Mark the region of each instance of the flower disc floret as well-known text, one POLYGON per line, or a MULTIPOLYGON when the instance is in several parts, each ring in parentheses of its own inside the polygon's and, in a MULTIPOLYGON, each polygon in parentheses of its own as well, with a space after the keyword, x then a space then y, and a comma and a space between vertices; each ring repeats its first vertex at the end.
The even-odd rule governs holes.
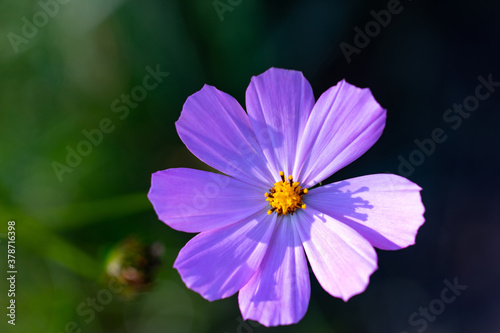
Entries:
POLYGON ((280 171, 281 181, 275 183, 273 188, 270 189, 268 193, 265 193, 266 200, 272 208, 268 212, 269 215, 275 212, 279 215, 293 214, 299 208, 305 209, 307 205, 303 203, 303 195, 308 193, 308 189, 301 189, 300 182, 293 182, 293 176, 289 175, 287 180, 284 175, 284 171, 280 171))

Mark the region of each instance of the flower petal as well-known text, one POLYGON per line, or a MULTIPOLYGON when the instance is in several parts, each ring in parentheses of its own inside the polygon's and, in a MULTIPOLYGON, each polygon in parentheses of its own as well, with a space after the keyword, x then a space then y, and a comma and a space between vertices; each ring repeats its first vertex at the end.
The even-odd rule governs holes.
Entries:
POLYGON ((239 304, 243 319, 250 319, 255 320, 266 326, 286 325, 296 323, 306 314, 310 296, 310 284, 307 263, 299 237, 296 230, 297 219, 293 216, 280 218, 277 223, 277 228, 270 243, 271 244, 262 262, 258 271, 246 285, 239 292, 239 304))
POLYGON ((364 291, 369 283, 369 277, 377 268, 377 255, 370 243, 349 227, 322 213, 308 206, 300 215, 300 221, 297 225, 299 234, 312 269, 320 285, 333 296, 341 298, 346 301, 353 296, 364 291))
POLYGON ((254 131, 268 161, 276 181, 279 180, 279 171, 284 171, 288 176, 293 171, 298 141, 314 104, 314 96, 310 85, 301 72, 290 70, 271 68, 259 76, 253 77, 246 91, 246 107, 254 131))
POLYGON ((323 93, 316 103, 312 111, 299 144, 296 167, 293 173, 296 179, 308 187, 315 185, 358 158, 368 150, 380 137, 385 126, 386 112, 375 100, 369 89, 360 89, 342 80, 335 86, 323 93))
POLYGON ((418 229, 425 221, 423 214, 425 210, 421 200, 420 192, 421 188, 405 178, 390 174, 376 174, 350 179, 316 188, 310 191, 304 199, 308 207, 312 207, 348 225, 368 240, 373 246, 385 250, 397 250, 414 244, 418 229))
POLYGON ((152 184, 148 196, 160 220, 176 230, 187 232, 199 232, 219 228, 239 221, 254 214, 258 211, 264 209, 268 206, 264 196, 265 191, 227 176, 199 170, 180 168, 155 172, 152 176, 152 184))
POLYGON ((177 131, 181 139, 190 151, 201 160, 212 167, 226 174, 251 184, 258 181, 266 186, 274 180, 267 166, 267 162, 257 141, 248 117, 238 102, 231 96, 222 92, 211 86, 205 85, 201 90, 192 95, 186 100, 180 117, 176 124, 177 131))
POLYGON ((242 288, 255 273, 265 254, 275 226, 276 218, 274 214, 270 216, 263 211, 238 223, 219 229, 200 233, 188 242, 179 253, 174 265, 187 287, 197 292, 209 301, 229 297, 242 288))

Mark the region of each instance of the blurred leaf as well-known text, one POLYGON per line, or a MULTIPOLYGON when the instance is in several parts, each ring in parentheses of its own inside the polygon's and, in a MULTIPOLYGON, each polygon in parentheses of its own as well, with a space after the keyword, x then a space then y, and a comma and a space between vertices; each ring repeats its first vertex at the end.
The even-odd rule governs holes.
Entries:
POLYGON ((38 212, 38 216, 42 217, 45 220, 50 220, 50 227, 55 230, 67 230, 84 226, 90 224, 109 219, 115 219, 152 209, 146 193, 136 193, 102 200, 71 204, 62 206, 48 208, 44 211, 38 212))
POLYGON ((36 220, 18 211, 13 210, 9 212, 2 212, 1 217, 2 221, 14 220, 16 222, 15 226, 16 236, 16 246, 27 250, 40 257, 49 259, 61 265, 77 274, 92 280, 96 279, 100 272, 100 264, 90 256, 56 234, 36 220))

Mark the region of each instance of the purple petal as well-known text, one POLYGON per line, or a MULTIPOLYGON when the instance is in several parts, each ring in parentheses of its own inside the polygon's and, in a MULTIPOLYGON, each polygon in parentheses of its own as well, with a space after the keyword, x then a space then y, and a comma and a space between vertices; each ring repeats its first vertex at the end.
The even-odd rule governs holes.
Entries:
POLYGON ((233 225, 219 229, 200 233, 188 242, 180 252, 174 264, 186 286, 210 301, 231 296, 244 286, 257 270, 265 254, 275 226, 276 218, 275 214, 269 216, 264 211, 233 225))
POLYGON ((315 210, 308 206, 300 215, 300 223, 297 224, 300 237, 312 269, 320 285, 329 293, 346 301, 353 296, 364 291, 369 283, 369 277, 377 268, 377 254, 369 242, 352 229, 344 224, 337 221, 331 217, 315 210))
POLYGON ((250 216, 268 206, 264 196, 266 189, 260 189, 227 176, 199 170, 179 168, 159 171, 152 175, 152 184, 148 196, 160 220, 176 230, 187 232, 198 232, 215 229, 232 224, 250 216))
POLYGON ((267 162, 257 141, 246 113, 235 99, 211 86, 205 85, 202 89, 189 97, 184 104, 182 113, 176 125, 179 136, 190 151, 202 161, 216 169, 226 174, 251 184, 255 182, 259 182, 267 187, 274 180, 267 166, 267 162))
POLYGON ((396 175, 386 174, 375 174, 351 179, 323 186, 312 190, 304 197, 307 207, 311 207, 324 213, 348 225, 368 240, 375 247, 386 250, 396 250, 414 244, 418 229, 425 221, 423 214, 425 210, 420 197, 420 187, 405 178, 396 175))
POLYGON ((369 89, 360 89, 342 80, 335 86, 323 93, 314 106, 300 141, 296 165, 293 174, 306 187, 310 187, 322 181, 337 171, 355 160, 368 150, 379 139, 385 125, 386 113, 375 100, 369 89))
POLYGON ((284 171, 286 175, 291 174, 293 170, 299 137, 302 132, 308 117, 314 105, 314 96, 310 85, 301 72, 281 69, 272 68, 258 76, 253 77, 246 93, 246 101, 247 111, 254 131, 268 161, 276 181, 279 180, 279 171, 284 171))
POLYGON ((239 292, 239 305, 243 318, 257 321, 266 326, 286 325, 296 323, 306 314, 310 295, 310 287, 308 267, 302 246, 296 230, 297 219, 293 216, 289 218, 280 218, 274 235, 270 243, 271 245, 258 271, 246 285, 239 292))

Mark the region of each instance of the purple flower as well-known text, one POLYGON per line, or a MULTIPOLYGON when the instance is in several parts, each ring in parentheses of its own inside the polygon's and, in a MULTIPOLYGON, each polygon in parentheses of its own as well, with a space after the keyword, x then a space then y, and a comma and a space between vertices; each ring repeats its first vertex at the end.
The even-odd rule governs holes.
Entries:
POLYGON ((361 89, 342 81, 329 89, 315 102, 311 86, 301 72, 273 68, 253 78, 246 92, 247 114, 234 98, 208 85, 188 98, 176 126, 178 134, 188 149, 202 161, 226 175, 184 168, 170 169, 154 173, 148 196, 161 220, 176 230, 197 233, 181 250, 174 264, 186 286, 210 301, 228 297, 239 291, 239 305, 243 318, 255 320, 266 326, 295 324, 305 315, 310 297, 310 282, 306 256, 318 281, 328 293, 345 301, 366 289, 370 276, 377 268, 377 257, 374 247, 385 250, 396 250, 414 244, 417 231, 424 221, 419 186, 400 176, 388 174, 369 175, 311 188, 365 153, 379 139, 385 125, 386 111, 376 102, 369 89, 361 89))

